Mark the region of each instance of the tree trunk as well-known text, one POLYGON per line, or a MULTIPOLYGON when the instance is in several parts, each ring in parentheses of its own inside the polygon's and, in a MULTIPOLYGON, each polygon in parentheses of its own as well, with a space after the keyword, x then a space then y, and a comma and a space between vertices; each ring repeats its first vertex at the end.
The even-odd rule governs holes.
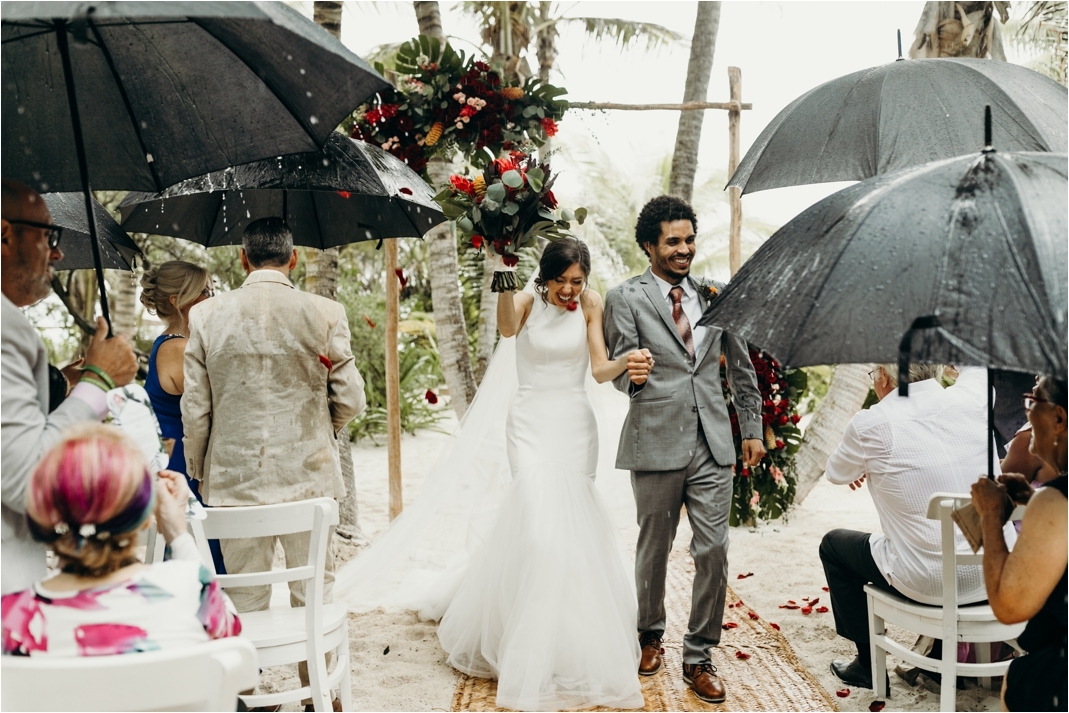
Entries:
MULTIPOLYGON (((472 368, 466 325, 461 298, 456 240, 451 226, 448 222, 435 227, 424 237, 428 241, 429 269, 436 336, 440 363, 449 392, 451 406, 461 419, 476 393, 477 384, 472 368)), ((434 159, 427 165, 432 184, 436 189, 448 183, 449 165, 440 159, 434 159)))
MULTIPOLYGON (((339 502, 339 524, 336 530, 336 535, 361 543, 366 541, 359 524, 359 516, 355 488, 355 475, 350 442, 347 428, 339 438, 339 457, 345 491, 339 502)), ((306 255, 305 291, 336 301, 339 272, 338 264, 339 254, 337 247, 319 251, 310 248, 306 255)), ((313 8, 314 21, 340 40, 341 32, 342 3, 328 0, 315 0, 313 8)))
POLYGON ((806 430, 803 443, 796 455, 797 485, 795 504, 801 503, 823 475, 827 459, 838 444, 845 429, 851 418, 859 411, 865 400, 871 383, 868 377, 868 366, 861 364, 844 364, 836 366, 827 392, 806 430))
POLYGON ((486 258, 483 262, 483 275, 478 328, 477 335, 477 346, 474 373, 476 383, 480 383, 491 359, 496 343, 497 333, 496 316, 498 300, 498 295, 491 290, 494 271, 493 262, 486 258))
POLYGON ((112 328, 115 333, 128 334, 133 337, 137 330, 137 304, 136 273, 114 270, 109 270, 105 273, 109 288, 109 301, 112 320, 112 328))
MULTIPOLYGON (((721 9, 721 2, 699 2, 698 6, 684 93, 684 101, 706 101, 713 61, 721 9)), ((692 196, 701 131, 704 115, 704 111, 682 111, 680 114, 669 182, 669 193, 680 197, 689 202, 692 196)))
POLYGON ((537 57, 539 65, 539 78, 544 83, 549 83, 550 73, 554 66, 557 55, 556 40, 559 34, 555 23, 550 23, 552 3, 542 1, 539 5, 539 17, 538 22, 541 28, 537 34, 537 57))
MULTIPOLYGON (((434 317, 440 362, 450 395, 450 402, 458 417, 462 417, 476 392, 476 383, 473 372, 461 297, 455 235, 449 223, 444 223, 427 233, 431 287, 434 317)), ((445 40, 438 3, 421 0, 413 2, 420 34, 445 40)), ((448 183, 449 167, 442 159, 433 159, 426 168, 435 188, 448 183)))

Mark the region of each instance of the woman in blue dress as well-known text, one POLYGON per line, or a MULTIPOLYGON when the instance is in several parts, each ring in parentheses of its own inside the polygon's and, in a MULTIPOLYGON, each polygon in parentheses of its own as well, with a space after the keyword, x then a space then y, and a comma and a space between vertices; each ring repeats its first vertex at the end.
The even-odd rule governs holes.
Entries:
MULTIPOLYGON (((214 295, 211 275, 202 267, 184 261, 169 261, 146 270, 141 280, 142 293, 140 299, 150 313, 158 316, 165 324, 164 332, 155 340, 150 354, 145 388, 148 393, 166 444, 170 449, 169 469, 186 475, 183 440, 183 429, 180 403, 184 387, 184 354, 188 338, 188 320, 190 308, 214 295)), ((221 552, 217 539, 209 542, 217 573, 225 574, 221 552)), ((199 490, 199 481, 187 477, 187 481, 194 495, 203 503, 199 490)))

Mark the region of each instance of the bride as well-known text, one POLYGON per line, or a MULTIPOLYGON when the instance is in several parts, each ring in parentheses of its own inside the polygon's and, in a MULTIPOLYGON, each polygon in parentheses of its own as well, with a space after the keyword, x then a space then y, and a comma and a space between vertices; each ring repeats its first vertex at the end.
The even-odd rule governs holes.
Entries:
POLYGON ((516 336, 516 366, 519 384, 506 420, 506 449, 513 480, 499 507, 497 520, 480 551, 475 552, 437 631, 451 666, 472 676, 498 679, 497 706, 525 710, 550 710, 597 706, 640 708, 644 703, 636 673, 640 654, 636 637, 637 607, 632 577, 623 559, 617 531, 594 486, 598 457, 597 423, 585 387, 587 365, 598 382, 608 381, 625 371, 627 356, 609 362, 603 337, 601 296, 584 288, 590 269, 589 251, 581 241, 568 237, 546 246, 535 282, 537 294, 504 292, 498 299, 498 327, 503 337, 516 336))
MULTIPOLYGON (((627 355, 610 362, 603 337, 601 296, 585 287, 591 269, 589 251, 581 241, 567 237, 545 247, 533 288, 499 295, 498 326, 503 336, 475 397, 438 464, 431 470, 420 494, 373 544, 336 574, 334 597, 358 612, 391 605, 418 611, 423 619, 440 620, 438 636, 451 666, 471 676, 497 679, 497 706, 520 710, 556 710, 587 707, 640 708, 644 705, 638 678, 637 602, 631 568, 614 520, 594 485, 599 461, 598 425, 588 390, 606 428, 619 407, 615 390, 603 393, 587 384, 611 380, 626 370, 627 355)), ((606 495, 634 507, 617 476, 606 482, 606 495)), ((614 450, 615 438, 606 431, 607 452, 614 450)), ((647 371, 654 362, 646 351, 647 371)))

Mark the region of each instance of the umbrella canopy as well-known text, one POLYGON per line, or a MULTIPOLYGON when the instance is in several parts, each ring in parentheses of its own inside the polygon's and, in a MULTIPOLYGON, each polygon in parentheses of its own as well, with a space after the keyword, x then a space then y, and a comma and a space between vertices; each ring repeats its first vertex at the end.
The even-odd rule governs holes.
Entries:
POLYGON ((130 193, 119 206, 125 230, 174 236, 209 246, 240 244, 245 226, 263 217, 284 217, 293 232, 295 244, 323 249, 366 240, 401 237, 418 237, 446 219, 433 197, 435 192, 405 163, 382 149, 334 132, 322 151, 276 158, 234 167, 182 182, 158 194, 130 193))
POLYGON ((75 158, 76 143, 63 60, 68 56, 91 183, 97 189, 157 191, 185 179, 219 169, 276 155, 317 150, 341 121, 365 99, 389 86, 376 72, 322 28, 281 2, 24 2, 0 6, 2 45, 2 175, 36 187, 40 192, 81 190, 84 184, 75 158))
MULTIPOLYGON (((84 196, 80 193, 50 193, 42 196, 52 218, 54 224, 64 228, 60 248, 64 256, 62 260, 54 264, 54 270, 93 269, 95 265, 90 242, 88 221, 85 209, 84 196)), ((94 200, 94 208, 102 268, 131 271, 134 259, 142 255, 139 248, 102 205, 94 200)))
POLYGON ((715 324, 763 348, 791 367, 820 364, 898 361, 900 342, 916 326, 911 355, 914 361, 967 364, 1066 376, 1067 238, 1069 208, 1066 154, 1008 153, 990 151, 941 161, 872 178, 842 190, 812 206, 778 231, 747 261, 698 324, 715 324))
POLYGON ((741 187, 744 194, 778 187, 863 179, 887 172, 980 151, 983 134, 982 116, 975 107, 991 105, 995 145, 1006 151, 1069 152, 1069 97, 1066 87, 1028 68, 1001 61, 948 58, 899 61, 843 76, 816 87, 792 102, 767 125, 741 162, 727 185, 741 187))

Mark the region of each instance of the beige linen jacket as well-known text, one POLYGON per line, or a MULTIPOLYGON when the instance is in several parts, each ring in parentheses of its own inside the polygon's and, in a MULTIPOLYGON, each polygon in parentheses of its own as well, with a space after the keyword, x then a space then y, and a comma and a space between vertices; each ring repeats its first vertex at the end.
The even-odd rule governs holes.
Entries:
POLYGON ((345 491, 339 460, 339 444, 348 445, 347 433, 338 433, 365 408, 364 382, 354 363, 345 308, 337 302, 297 290, 282 272, 266 269, 250 272, 242 287, 196 305, 191 311, 184 366, 185 389, 181 404, 188 476, 201 481, 200 491, 206 503, 213 506, 241 506, 280 503, 325 496, 340 499, 345 491))

